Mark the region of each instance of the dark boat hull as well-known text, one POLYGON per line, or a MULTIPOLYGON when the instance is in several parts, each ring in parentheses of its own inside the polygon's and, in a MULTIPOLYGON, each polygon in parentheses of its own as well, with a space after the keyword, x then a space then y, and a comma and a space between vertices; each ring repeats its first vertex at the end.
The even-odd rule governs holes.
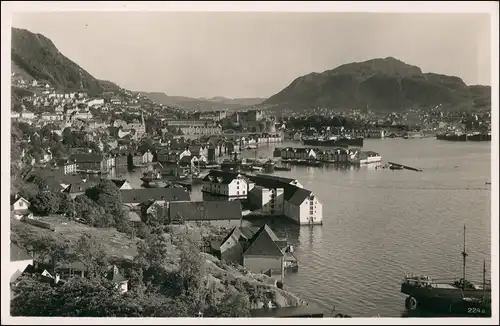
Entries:
POLYGON ((437 134, 436 137, 438 140, 455 141, 491 141, 491 135, 487 134, 483 134, 467 135, 464 134, 460 135, 455 135, 437 134))
POLYGON ((307 139, 303 139, 303 144, 309 146, 316 146, 337 147, 343 147, 345 148, 350 146, 357 147, 363 147, 364 142, 364 138, 356 138, 352 139, 347 139, 329 140, 307 139))
POLYGON ((405 300, 405 305, 408 310, 412 310, 417 307, 436 312, 449 313, 457 315, 480 316, 491 316, 491 292, 484 292, 481 290, 462 290, 458 288, 437 288, 417 287, 403 283, 401 287, 401 292, 410 296, 405 300), (465 301, 464 297, 477 299, 475 301, 465 301), (417 300, 411 302, 408 300, 417 300))

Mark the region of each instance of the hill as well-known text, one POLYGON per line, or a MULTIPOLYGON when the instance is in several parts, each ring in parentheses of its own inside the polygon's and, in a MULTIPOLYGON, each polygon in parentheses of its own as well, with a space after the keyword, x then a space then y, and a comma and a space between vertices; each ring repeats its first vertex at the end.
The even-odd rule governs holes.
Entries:
POLYGON ((418 107, 433 107, 441 103, 443 107, 464 108, 483 108, 491 105, 491 86, 467 86, 460 77, 449 76, 432 73, 423 73, 419 67, 410 65, 394 58, 390 57, 383 59, 374 59, 363 62, 349 63, 321 73, 312 73, 297 78, 288 86, 262 103, 295 109, 326 107, 336 109, 349 109, 369 107, 374 112, 396 111, 418 107))
POLYGON ((91 94, 98 94, 102 92, 102 87, 98 80, 74 62, 69 59, 60 52, 51 40, 40 34, 36 34, 24 29, 12 28, 11 60, 18 73, 22 70, 22 73, 38 80, 48 81, 57 88, 67 91, 71 91, 84 90, 91 94))
POLYGON ((195 98, 179 96, 169 96, 164 93, 158 92, 137 92, 140 94, 159 104, 181 107, 187 109, 197 109, 202 110, 221 109, 228 108, 233 109, 242 108, 255 105, 262 103, 265 100, 261 98, 241 98, 229 99, 224 97, 202 98, 195 98))

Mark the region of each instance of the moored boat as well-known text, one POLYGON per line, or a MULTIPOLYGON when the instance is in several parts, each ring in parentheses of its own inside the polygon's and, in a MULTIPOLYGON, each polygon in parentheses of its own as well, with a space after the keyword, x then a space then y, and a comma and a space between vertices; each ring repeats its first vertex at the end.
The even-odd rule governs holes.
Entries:
POLYGON ((418 307, 456 314, 473 315, 479 315, 486 316, 491 315, 491 281, 486 281, 486 274, 485 261, 483 264, 483 279, 482 284, 475 283, 466 279, 466 260, 467 254, 465 250, 465 225, 464 228, 464 244, 462 253, 463 259, 463 273, 462 278, 455 280, 434 280, 429 276, 406 274, 401 287, 401 292, 408 295, 405 301, 405 308, 408 310, 414 310, 418 307))

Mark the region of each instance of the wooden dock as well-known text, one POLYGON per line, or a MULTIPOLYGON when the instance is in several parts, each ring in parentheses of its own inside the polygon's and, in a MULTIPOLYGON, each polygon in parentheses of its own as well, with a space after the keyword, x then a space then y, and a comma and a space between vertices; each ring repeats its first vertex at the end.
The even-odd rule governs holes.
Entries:
POLYGON ((423 170, 421 169, 408 166, 405 165, 392 162, 388 162, 389 165, 391 165, 405 169, 418 172, 422 172, 423 170))

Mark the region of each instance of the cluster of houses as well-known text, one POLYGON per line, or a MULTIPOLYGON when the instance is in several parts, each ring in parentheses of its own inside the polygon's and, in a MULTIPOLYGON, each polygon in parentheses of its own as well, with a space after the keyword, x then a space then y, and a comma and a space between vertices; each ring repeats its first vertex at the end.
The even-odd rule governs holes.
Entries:
POLYGON ((226 197, 229 201, 234 200, 242 200, 248 203, 251 208, 251 214, 266 216, 286 216, 296 223, 301 225, 322 224, 323 217, 322 204, 312 191, 305 189, 297 180, 287 178, 265 175, 259 175, 255 176, 238 173, 212 170, 203 179, 202 191, 214 195, 226 197))
POLYGON ((329 149, 307 148, 300 148, 287 147, 283 148, 276 148, 273 153, 273 156, 280 158, 285 161, 290 160, 311 160, 330 163, 345 163, 364 164, 377 163, 382 161, 382 158, 380 154, 372 151, 363 151, 357 148, 337 148, 329 149))
MULTIPOLYGON (((282 281, 285 269, 298 267, 297 261, 293 254, 293 248, 288 244, 287 240, 278 238, 267 225, 257 228, 242 226, 242 205, 240 201, 192 201, 189 192, 181 188, 167 188, 133 189, 125 182, 114 181, 120 190, 122 200, 131 224, 137 226, 146 222, 151 214, 163 214, 164 220, 171 224, 181 224, 192 221, 208 221, 216 225, 223 226, 230 230, 222 240, 211 240, 209 247, 209 252, 225 261, 240 264, 249 271, 255 273, 265 273, 282 281)), ((11 287, 15 286, 20 275, 33 275, 42 282, 46 282, 57 286, 63 284, 68 277, 73 276, 86 277, 87 269, 79 260, 66 264, 58 264, 54 271, 53 265, 45 265, 11 242, 11 260, 17 269, 11 278, 11 287)), ((43 217, 25 216, 29 209, 29 202, 24 198, 17 196, 11 200, 11 209, 18 218, 43 221, 43 217)), ((129 290, 128 280, 123 275, 116 266, 110 266, 106 275, 123 294, 129 290)), ((69 190, 64 185, 60 184, 61 191, 69 190)), ((79 194, 83 188, 78 188, 79 194)))

